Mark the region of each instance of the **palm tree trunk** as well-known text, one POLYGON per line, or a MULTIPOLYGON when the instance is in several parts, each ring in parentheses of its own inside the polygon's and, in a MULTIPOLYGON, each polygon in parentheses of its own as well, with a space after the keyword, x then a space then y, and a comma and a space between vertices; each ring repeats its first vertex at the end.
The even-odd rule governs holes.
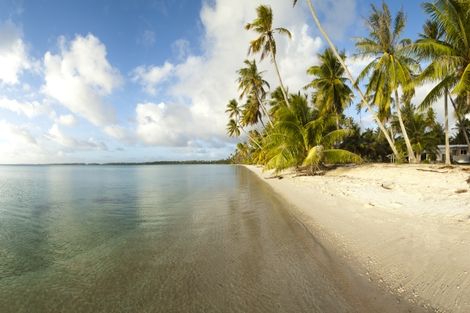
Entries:
POLYGON ((363 105, 369 110, 381 131, 384 135, 394 154, 398 160, 400 157, 397 150, 395 145, 391 139, 387 131, 382 123, 365 98, 364 94, 360 88, 356 85, 351 73, 345 63, 343 59, 342 59, 333 43, 323 28, 319 20, 314 7, 311 0, 306 0, 310 10, 312 16, 320 32, 328 43, 334 54, 344 69, 347 75, 353 86, 359 94, 363 105))
POLYGON ((261 125, 262 125, 264 131, 266 128, 266 127, 262 118, 261 116, 260 121, 261 125))
POLYGON ((405 142, 407 149, 408 156, 409 160, 409 163, 417 163, 417 159, 416 158, 413 150, 402 118, 401 111, 401 106, 400 101, 397 90, 395 90, 395 99, 397 107, 397 114, 400 126, 405 142))
POLYGON ((283 94, 284 100, 285 100, 288 107, 290 107, 290 102, 289 104, 288 98, 280 73, 276 58, 271 40, 270 42, 270 46, 272 57, 273 62, 278 78, 280 85, 281 90, 283 94))
POLYGON ((393 143, 395 144, 395 137, 393 127, 394 126, 390 125, 390 135, 393 143))
POLYGON ((273 126, 273 123, 269 114, 261 99, 256 91, 255 90, 255 94, 257 99, 264 114, 266 115, 271 126, 273 126))
POLYGON ((470 140, 468 136, 467 131, 464 124, 464 121, 458 110, 456 105, 452 97, 449 97, 451 101, 451 103, 453 107, 458 120, 462 131, 467 145, 468 147, 468 151, 470 151, 470 140))
POLYGON ((449 132, 448 111, 448 90, 446 87, 445 91, 444 108, 445 117, 444 118, 444 122, 445 142, 445 164, 447 165, 451 165, 450 147, 449 140, 449 132))
POLYGON ((245 131, 243 127, 240 127, 240 128, 245 135, 253 142, 258 146, 258 148, 262 149, 261 145, 247 132, 245 131))

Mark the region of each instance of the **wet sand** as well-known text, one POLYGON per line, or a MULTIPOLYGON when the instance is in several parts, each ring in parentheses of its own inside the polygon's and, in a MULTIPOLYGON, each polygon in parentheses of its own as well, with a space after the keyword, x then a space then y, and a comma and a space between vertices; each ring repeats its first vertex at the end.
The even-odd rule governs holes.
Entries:
POLYGON ((295 173, 284 172, 281 179, 272 178, 272 174, 254 166, 247 167, 288 203, 291 211, 325 246, 334 251, 358 273, 382 289, 387 290, 401 300, 439 312, 470 312, 470 249, 470 192, 468 179, 470 174, 468 167, 458 167, 451 169, 425 165, 409 166, 379 165, 366 165, 350 168, 339 168, 323 176, 307 177, 295 177, 295 173))

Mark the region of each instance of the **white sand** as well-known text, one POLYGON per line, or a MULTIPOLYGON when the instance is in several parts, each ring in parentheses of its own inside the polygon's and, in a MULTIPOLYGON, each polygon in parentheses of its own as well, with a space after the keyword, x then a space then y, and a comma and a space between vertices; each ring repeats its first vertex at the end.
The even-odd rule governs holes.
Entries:
MULTIPOLYGON (((413 302, 427 304, 438 312, 470 312, 470 186, 467 181, 470 177, 470 167, 461 167, 450 169, 434 166, 385 165, 381 164, 336 169, 323 176, 293 177, 295 173, 283 173, 283 179, 263 179, 278 193, 293 205, 292 210, 313 233, 334 247, 372 281, 413 302)), ((264 178, 273 176, 268 172, 263 173, 259 167, 247 166, 251 171, 264 178)))

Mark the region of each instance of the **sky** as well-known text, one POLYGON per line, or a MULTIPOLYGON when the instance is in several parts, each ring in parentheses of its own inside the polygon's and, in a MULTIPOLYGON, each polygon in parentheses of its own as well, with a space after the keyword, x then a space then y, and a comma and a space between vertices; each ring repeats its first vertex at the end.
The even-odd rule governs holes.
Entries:
MULTIPOLYGON (((274 26, 286 27, 294 34, 291 40, 278 36, 278 63, 285 83, 291 92, 297 92, 309 82, 305 69, 318 61, 316 55, 326 47, 324 40, 320 37, 303 2, 294 9, 289 0, 138 0, 84 0, 80 1, 46 0, 0 0, 0 163, 139 162, 163 160, 223 159, 231 154, 238 139, 227 137, 225 107, 229 100, 237 97, 236 72, 247 58, 248 44, 257 34, 245 30, 243 26, 255 18, 255 8, 261 4, 268 4, 273 8, 274 26)), ((321 20, 337 46, 349 55, 354 53, 354 37, 367 34, 364 20, 370 11, 370 3, 380 5, 381 1, 353 0, 312 0, 318 8, 321 20)), ((408 22, 405 36, 415 39, 426 17, 418 0, 387 1, 394 13, 402 7, 407 14, 408 22)), ((370 116, 366 112, 357 113, 353 106, 347 111, 363 128, 373 126, 370 116)), ((259 64, 271 86, 278 86, 272 65, 267 59, 259 64)), ((354 75, 358 74, 367 60, 349 61, 354 75)), ((416 92, 416 103, 431 86, 425 86, 416 92)), ((441 104, 436 103, 438 117, 442 116, 441 104)))

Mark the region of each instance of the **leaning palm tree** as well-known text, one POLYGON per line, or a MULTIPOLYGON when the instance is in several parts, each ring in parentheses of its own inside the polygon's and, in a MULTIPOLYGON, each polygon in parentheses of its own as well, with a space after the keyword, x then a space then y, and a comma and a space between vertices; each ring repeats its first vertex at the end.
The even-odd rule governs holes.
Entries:
MULTIPOLYGON (((380 130, 383 134, 393 153, 398 159, 400 155, 392 139, 386 129, 384 125, 376 113, 372 108, 369 103, 364 93, 358 84, 355 84, 356 81, 353 77, 350 71, 343 58, 341 57, 332 41, 324 29, 320 21, 316 10, 311 0, 305 0, 308 6, 313 19, 317 27, 324 38, 327 42, 329 46, 345 71, 346 76, 350 81, 360 97, 362 105, 367 108, 370 113, 377 124, 380 130)), ((298 0, 293 0, 294 7, 297 4, 298 0)))
POLYGON ((270 55, 275 68, 276 72, 284 98, 287 104, 289 105, 288 97, 280 73, 276 58, 277 50, 276 42, 274 36, 275 33, 287 35, 291 39, 291 33, 286 28, 278 27, 273 29, 273 17, 272 10, 269 6, 261 5, 256 8, 257 16, 251 23, 247 23, 245 27, 248 30, 253 30, 259 34, 258 38, 250 42, 249 53, 260 53, 261 60, 270 55))
POLYGON ((243 127, 244 124, 242 120, 242 116, 243 110, 239 107, 238 103, 235 99, 231 99, 227 105, 226 113, 228 113, 229 117, 229 121, 227 125, 227 134, 231 137, 239 137, 242 131, 249 139, 255 144, 261 148, 261 147, 257 140, 251 137, 250 133, 245 131, 243 127))
MULTIPOLYGON (((421 38, 414 46, 415 50, 423 57, 431 61, 430 65, 427 67, 422 76, 432 80, 439 82, 434 91, 435 97, 439 97, 439 90, 449 89, 454 96, 466 99, 466 105, 470 107, 470 55, 469 51, 470 47, 470 2, 461 0, 437 0, 432 2, 427 2, 423 4, 424 9, 430 16, 432 21, 436 23, 444 34, 442 38, 421 38)), ((470 150, 470 142, 467 142, 470 150)))
MULTIPOLYGON (((353 97, 353 93, 346 82, 347 80, 344 76, 344 70, 334 55, 331 49, 327 48, 322 54, 318 54, 320 61, 320 65, 311 66, 307 71, 308 74, 313 76, 314 78, 305 88, 314 88, 313 97, 313 101, 322 114, 334 113, 336 117, 336 128, 339 129, 339 118, 342 114, 344 110, 352 101, 353 97)), ((343 60, 345 57, 344 53, 340 53, 343 60)))
POLYGON ((245 105, 243 107, 241 114, 241 118, 240 123, 245 126, 253 126, 259 124, 257 123, 261 123, 262 127, 265 128, 260 107, 260 104, 253 94, 250 94, 247 98, 245 105))
POLYGON ((400 10, 392 23, 392 16, 387 4, 383 1, 381 9, 372 4, 372 12, 367 21, 370 30, 369 37, 357 38, 356 47, 359 55, 363 57, 371 57, 372 61, 365 67, 358 77, 358 81, 368 78, 369 81, 367 85, 366 94, 370 94, 374 93, 374 103, 377 105, 386 105, 391 95, 394 95, 394 102, 399 123, 406 146, 410 163, 416 163, 416 159, 402 118, 400 96, 397 94, 400 87, 404 93, 413 93, 412 84, 414 72, 419 69, 419 63, 414 59, 410 49, 412 42, 410 39, 401 39, 401 35, 406 25, 406 17, 404 11, 400 10))
POLYGON ((291 107, 283 106, 276 111, 276 122, 273 128, 268 130, 263 146, 266 152, 265 159, 265 167, 268 169, 274 169, 278 171, 291 167, 298 167, 303 166, 307 168, 310 173, 315 172, 322 164, 329 163, 342 163, 361 162, 360 157, 348 151, 340 149, 333 148, 334 143, 340 141, 351 132, 346 129, 334 130, 335 117, 330 114, 329 116, 323 116, 308 106, 306 97, 299 94, 291 96, 291 107))
POLYGON ((266 96, 267 92, 265 88, 270 88, 269 83, 262 78, 263 72, 259 72, 257 66, 256 61, 245 60, 244 63, 247 66, 237 71, 239 77, 237 80, 238 84, 238 88, 240 91, 240 100, 246 95, 253 95, 254 97, 259 103, 258 107, 262 110, 264 115, 268 118, 268 120, 272 125, 272 122, 268 112, 264 104, 264 100, 266 96))

